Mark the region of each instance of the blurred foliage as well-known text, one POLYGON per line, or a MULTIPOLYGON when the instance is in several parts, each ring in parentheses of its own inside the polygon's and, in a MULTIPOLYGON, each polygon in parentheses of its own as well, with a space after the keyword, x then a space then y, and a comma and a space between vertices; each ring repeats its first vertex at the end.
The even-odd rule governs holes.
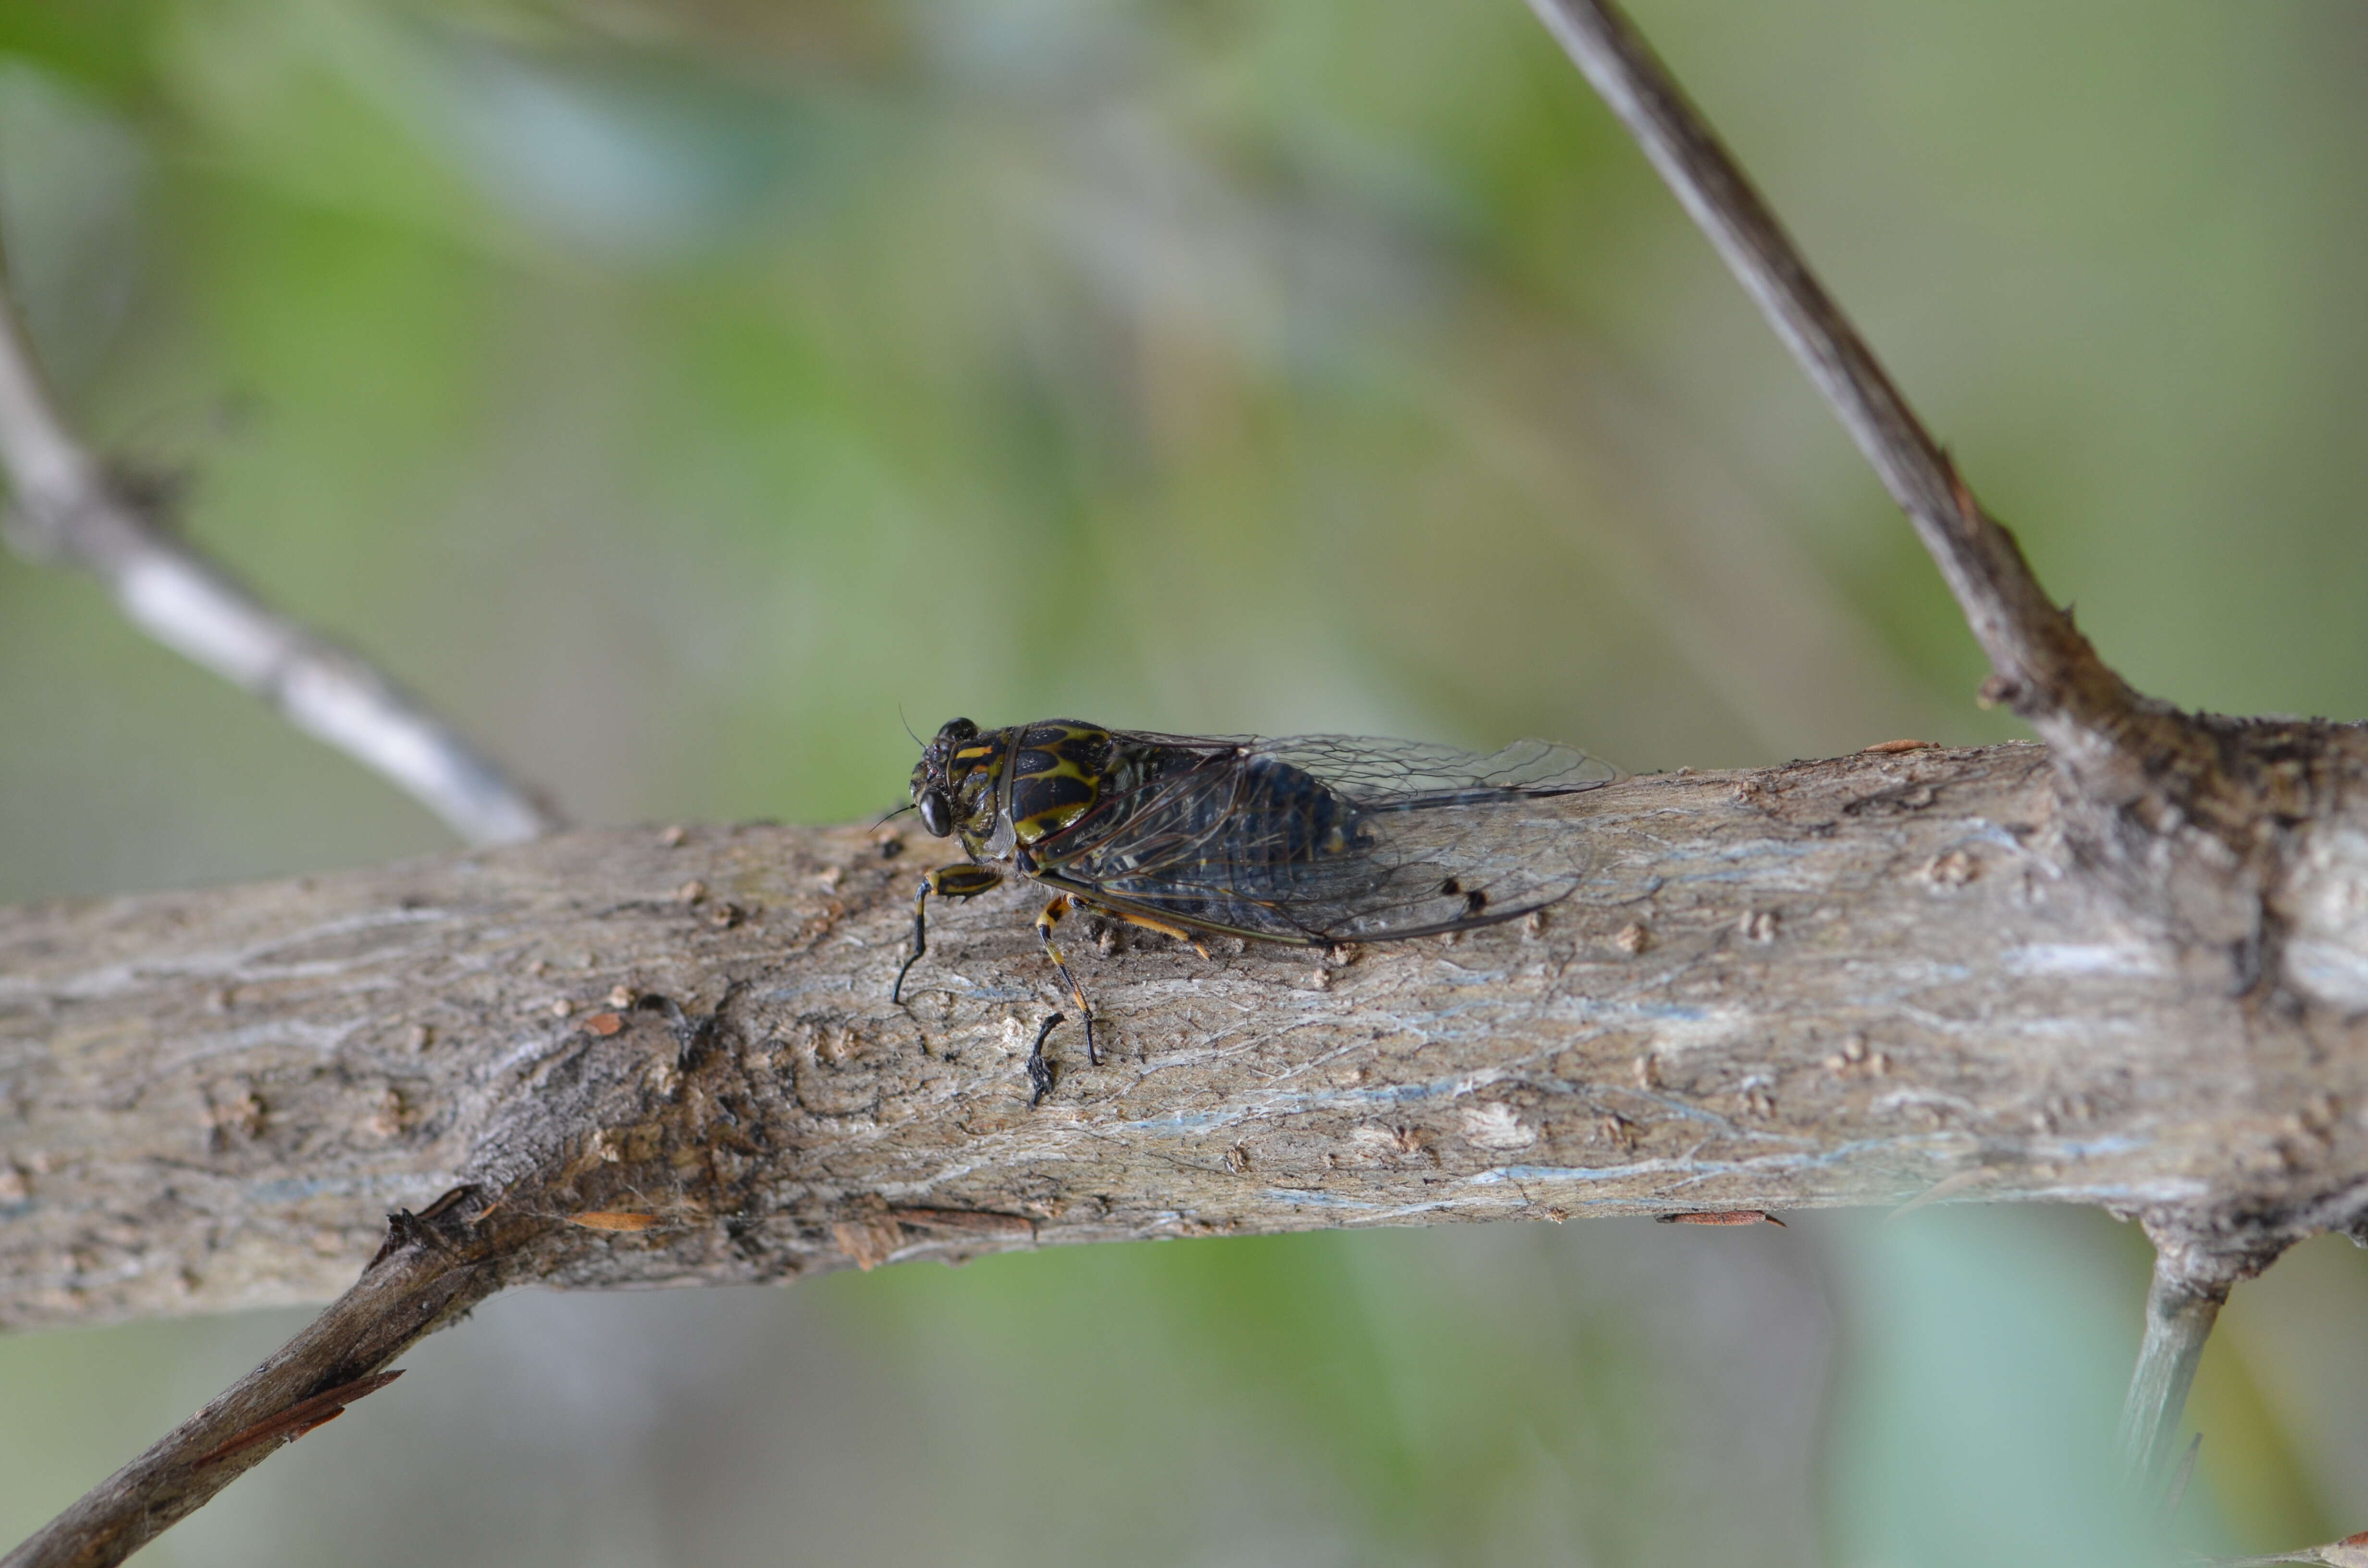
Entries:
MULTIPOLYGON (((934 6, 739 0, 0 0, 0 240, 53 378, 107 450, 186 484, 181 526, 281 603, 370 652, 586 820, 850 816, 895 799, 917 727, 1070 711, 1160 728, 1373 730, 1489 745, 1524 733, 1578 740, 1636 770, 1825 755, 1902 733, 1967 742, 2014 733, 1965 701, 1980 666, 1929 564, 1764 329, 1522 8, 1377 0, 951 0, 934 6)), ((1744 1236, 1618 1224, 1108 1248, 690 1299, 506 1301, 416 1353, 404 1388, 271 1465, 154 1551, 155 1561, 825 1561, 2105 1562, 2143 1550, 2096 1462, 2136 1322, 2143 1248, 2096 1216, 1929 1214, 1886 1233, 1832 1220, 1744 1236)), ((2330 6, 1656 4, 1641 16, 2050 583, 2136 683, 2192 706, 2358 714, 2368 706, 2368 533, 2352 525, 2368 370, 2354 257, 2368 210, 2359 16, 2330 6)), ((0 560, 0 900, 107 892, 361 862, 447 842, 407 802, 133 635, 75 578, 0 560)), ((2362 1269, 2342 1249, 2310 1249, 2238 1298, 2198 1387, 2206 1444, 2187 1539, 2284 1548, 2368 1521, 2368 1392, 2339 1374, 2362 1269)), ((42 1518, 289 1330, 275 1315, 0 1342, 0 1535, 42 1518)))

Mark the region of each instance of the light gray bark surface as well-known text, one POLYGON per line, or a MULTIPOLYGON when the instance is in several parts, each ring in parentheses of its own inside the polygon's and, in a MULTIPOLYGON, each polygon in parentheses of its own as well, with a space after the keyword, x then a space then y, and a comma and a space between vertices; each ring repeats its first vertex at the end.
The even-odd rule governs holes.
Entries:
POLYGON ((2132 913, 2128 875, 2070 847, 2044 747, 1876 754, 1752 772, 1644 777, 1568 801, 1563 811, 1592 858, 1588 885, 1539 923, 1322 955, 1258 946, 1201 959, 1156 937, 1100 955, 1083 929, 1066 938, 1106 1039, 1106 1065, 1087 1066, 1074 1018, 1051 1037, 1058 1088, 1033 1109, 1021 1064, 1039 1021, 1064 1003, 1036 949, 1024 891, 932 909, 932 947, 893 1006, 917 872, 944 851, 922 835, 764 826, 598 832, 340 875, 0 912, 0 1324, 24 1328, 331 1299, 386 1237, 388 1214, 473 1183, 472 1207, 541 1235, 523 1275, 575 1285, 770 1279, 843 1264, 1074 1241, 1439 1221, 1900 1201, 1925 1195, 2083 1201, 2177 1221, 2183 1244, 2258 1256, 2305 1231, 2349 1226, 2363 1173, 2362 1028, 2290 973, 2338 987, 2367 919, 2340 812, 2298 838, 2291 860, 2311 931, 2276 943, 2132 913))

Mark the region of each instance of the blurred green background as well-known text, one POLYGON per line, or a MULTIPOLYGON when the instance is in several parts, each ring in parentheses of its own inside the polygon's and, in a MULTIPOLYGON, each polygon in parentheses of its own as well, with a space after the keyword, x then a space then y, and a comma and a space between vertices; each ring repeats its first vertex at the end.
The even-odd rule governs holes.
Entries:
MULTIPOLYGON (((2016 733, 1970 704, 1979 661, 1912 538, 1760 324, 1517 0, 953 0, 947 4, 450 0, 0 0, 0 241, 50 372, 95 440, 179 493, 187 529, 279 602, 373 654, 585 821, 848 817, 894 802, 914 753, 902 724, 1079 713, 1143 727, 1575 739, 1635 770, 1822 756, 1905 733, 1966 743, 2016 733)), ((143 1558, 160 1563, 2098 1563, 2142 1560, 2146 1533, 2115 1513, 2105 1448, 2143 1293, 2143 1244, 2097 1214, 1956 1210, 1702 1233, 1616 1221, 1110 1247, 835 1278, 790 1290, 504 1300, 414 1352, 405 1383, 264 1468, 143 1558)), ((2368 712, 2362 233, 2368 230, 2368 17, 2341 4, 1650 4, 1638 17, 1736 146, 1921 408, 2109 656, 2146 690, 2226 711, 2368 712)), ((407 801, 131 632, 83 580, 0 556, 0 902, 198 883, 434 852, 448 836, 407 801)), ((2241 1291, 2207 1358, 2193 1414, 2208 1435, 2179 1534, 2203 1550, 2283 1550, 2368 1524, 2368 1371, 2353 1352, 2368 1267, 2322 1242, 2241 1291)), ((269 1314, 0 1340, 0 1538, 20 1536, 280 1341, 301 1318, 269 1314)))

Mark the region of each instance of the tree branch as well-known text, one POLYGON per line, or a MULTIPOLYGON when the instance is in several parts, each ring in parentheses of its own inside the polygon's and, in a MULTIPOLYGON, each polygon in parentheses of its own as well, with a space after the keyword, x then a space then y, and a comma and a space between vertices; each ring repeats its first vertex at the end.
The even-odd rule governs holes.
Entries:
MULTIPOLYGON (((2182 1280, 2233 1278, 2305 1233, 2361 1227, 2368 1187, 2368 1019, 2274 981, 2295 1006, 2249 1008, 2236 956, 2143 919, 2073 858, 2044 749, 2025 743, 1971 751, 1891 750, 1766 771, 1637 778, 1560 805, 1594 866, 1587 887, 1534 926, 1361 949, 1344 964, 1266 947, 1204 961, 1163 940, 1076 962, 1110 1040, 1109 1063, 1088 1067, 1073 1029, 1053 1035, 1054 1093, 1034 1108, 1023 1059, 1055 996, 1019 903, 1008 893, 946 909, 903 1007, 886 1000, 908 936, 912 879, 943 846, 854 828, 602 832, 318 879, 0 911, 0 1316, 17 1328, 324 1299, 382 1248, 321 1325, 27 1547, 22 1563, 111 1562, 205 1495, 460 1305, 515 1279, 565 1286, 783 1280, 810 1271, 1076 1242, 1486 1219, 1749 1210, 1943 1197, 2095 1202, 2183 1242, 2182 1280)), ((2354 770, 2368 766, 2356 733, 2323 727, 2300 736, 2354 770)), ((2368 898, 2352 897, 2335 937, 2368 946, 2368 898)))
POLYGON ((2227 953, 2136 920, 2068 863, 2045 752, 2031 744, 1872 755, 1759 772, 1640 778, 1565 806, 1596 866, 1588 886, 1535 929, 1364 948, 1342 968, 1260 947, 1210 965, 1164 943, 1080 966, 1115 1059, 1090 1069, 1072 1025, 1052 1038, 1058 1086, 1034 1111, 1021 1062, 1055 994, 1011 894, 947 909, 901 1008, 888 1004, 926 840, 891 859, 860 829, 601 833, 330 877, 0 913, 0 1325, 81 1323, 327 1298, 379 1243, 381 1215, 472 1181, 540 1216, 640 1215, 596 1232, 557 1283, 772 1279, 853 1261, 1076 1241, 1470 1219, 1902 1201, 1973 1171, 1979 1199, 2047 1199, 2194 1219, 2233 1257, 2351 1222, 2368 1195, 2368 1026, 2329 1007, 2250 1015, 2227 953), (522 1146, 589 1148, 629 1188, 595 1197, 529 1183, 522 1146), (635 1084, 630 1105, 587 1121, 563 1088, 586 1077, 635 1084))
POLYGON ((507 777, 496 765, 362 658, 270 609, 179 539, 161 531, 119 494, 96 459, 67 430, 41 381, 22 324, 4 290, 0 290, 0 460, 15 495, 10 539, 27 557, 59 556, 96 574, 127 618, 155 640, 268 702, 294 726, 352 756, 408 792, 472 844, 506 843, 537 836, 563 825, 556 813, 507 777))

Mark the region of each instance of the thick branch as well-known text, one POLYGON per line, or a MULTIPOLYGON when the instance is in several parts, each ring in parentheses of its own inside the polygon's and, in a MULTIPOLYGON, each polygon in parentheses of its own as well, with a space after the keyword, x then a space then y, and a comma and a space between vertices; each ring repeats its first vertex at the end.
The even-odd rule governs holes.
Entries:
POLYGON ((2167 713, 2133 692, 2103 662, 2037 582, 2010 533, 1980 509, 1943 449, 1928 431, 1708 123, 1611 0, 1531 0, 1532 7, 1629 131, 1793 352, 1913 525, 1964 614, 1995 672, 1987 694, 2012 705, 2078 768, 2112 761, 2118 753, 2160 748, 2153 728, 2167 713))
POLYGON ((43 386, 23 328, 4 291, 0 291, 0 460, 13 490, 16 514, 10 538, 30 555, 62 555, 94 573, 129 619, 156 641, 261 698, 295 726, 346 753, 413 795, 470 843, 504 843, 530 838, 562 826, 554 812, 505 776, 497 766, 365 660, 268 608, 179 539, 161 531, 119 494, 97 460, 64 426, 43 386))
MULTIPOLYGON (((2368 1194, 2368 1027, 2310 989, 2342 965, 2247 976, 2248 956, 2132 915, 2067 858, 2044 750, 2026 744, 1854 757, 1755 773, 1641 778, 1567 802, 1596 872, 1542 927, 1363 948, 1343 967, 1267 947, 1204 962, 1156 938, 1118 956, 1076 955, 1115 1056, 1091 1069, 1072 1027, 1053 1036, 1058 1088, 1033 1110, 1021 1059, 1055 998, 1016 893, 943 910, 901 1008, 887 1002, 927 839, 891 858, 861 829, 600 833, 329 878, 0 912, 0 1324, 89 1322, 332 1297, 381 1242, 383 1214, 474 1183, 514 1211, 576 1222, 540 1278, 552 1283, 772 1279, 846 1263, 1073 1241, 1472 1219, 1902 1201, 1948 1181, 1966 1197, 2084 1201, 2177 1221, 2229 1256, 2266 1256, 2298 1234, 2350 1225, 2368 1194)), ((2368 877, 2348 860, 2324 868, 2322 934, 2344 954, 2368 949, 2368 877)), ((2351 732, 2317 730, 2321 748, 2357 748, 2351 732)))

